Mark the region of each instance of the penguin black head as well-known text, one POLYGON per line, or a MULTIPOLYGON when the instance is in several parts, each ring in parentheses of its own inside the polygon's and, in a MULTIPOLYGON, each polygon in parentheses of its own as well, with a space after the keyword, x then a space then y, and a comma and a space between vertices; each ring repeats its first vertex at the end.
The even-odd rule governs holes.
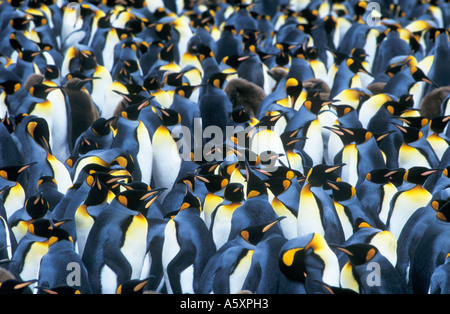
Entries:
POLYGON ((279 196, 283 193, 291 186, 292 182, 286 178, 280 177, 272 177, 268 179, 265 182, 266 185, 275 196, 279 196))
POLYGON ((352 244, 344 247, 340 246, 336 247, 345 253, 348 257, 350 262, 353 266, 357 266, 362 265, 367 263, 374 258, 374 256, 378 253, 378 249, 373 245, 366 243, 358 243, 352 244))
POLYGON ((283 145, 286 150, 293 150, 297 142, 301 141, 306 139, 303 137, 298 137, 299 132, 303 128, 299 128, 292 131, 284 131, 280 136, 281 142, 282 140, 283 145))
POLYGON ((439 116, 432 118, 431 121, 430 120, 429 125, 430 130, 438 134, 444 132, 445 129, 447 125, 450 120, 450 116, 439 116))
POLYGON ((91 189, 90 189, 87 197, 84 203, 87 206, 94 206, 102 204, 106 202, 108 197, 108 189, 106 185, 100 180, 98 171, 96 172, 87 179, 87 180, 92 183, 90 185, 91 189))
POLYGON ((277 223, 283 219, 287 217, 283 216, 278 218, 273 221, 264 224, 258 225, 254 225, 247 227, 240 231, 240 235, 244 240, 250 244, 255 245, 257 245, 263 238, 268 230, 272 227, 277 223))
POLYGON ((422 138, 423 136, 423 134, 421 130, 417 128, 412 127, 402 126, 399 125, 394 123, 394 124, 401 132, 403 136, 403 139, 405 143, 411 143, 416 141, 422 138))
POLYGON ((449 222, 450 222, 450 201, 448 201, 444 203, 446 204, 441 205, 439 209, 436 214, 436 216, 440 221, 449 222))
POLYGON ((225 73, 220 72, 213 74, 208 80, 208 84, 217 88, 222 89, 228 77, 235 73, 225 73))
POLYGON ((249 122, 251 119, 251 117, 247 109, 243 106, 239 106, 234 108, 231 114, 231 119, 236 123, 242 123, 249 122))
POLYGON ((51 294, 51 295, 55 294, 62 295, 72 295, 81 294, 81 291, 72 286, 63 286, 51 287, 37 286, 34 288, 36 288, 46 294, 51 294))
POLYGON ((205 185, 208 191, 214 193, 222 190, 226 187, 228 183, 228 179, 225 177, 221 175, 211 174, 207 174, 209 175, 195 175, 195 179, 199 180, 205 183, 205 185))
POLYGON ((393 169, 383 168, 381 169, 374 169, 367 173, 366 178, 369 181, 378 184, 386 184, 391 181, 393 177, 396 173, 400 172, 401 177, 403 177, 403 173, 401 173, 399 169, 393 169))
POLYGON ((247 184, 247 199, 255 197, 262 195, 267 195, 267 188, 263 179, 262 179, 256 174, 247 160, 246 158, 245 161, 246 178, 247 184))
POLYGON ((0 68, 0 88, 8 95, 12 95, 18 92, 22 86, 22 81, 19 76, 17 76, 14 72, 10 71, 5 68, 0 68))
POLYGON ((59 87, 52 87, 42 83, 39 83, 35 84, 29 88, 29 93, 33 96, 45 100, 50 92, 54 90, 59 89, 59 87))
POLYGON ((363 73, 373 77, 375 76, 366 69, 361 61, 353 57, 349 57, 346 61, 347 66, 351 72, 352 71, 355 74, 359 73, 363 73))
POLYGON ((33 219, 38 219, 44 217, 44 215, 48 212, 49 208, 49 204, 45 197, 41 194, 37 194, 32 196, 26 200, 25 205, 25 209, 29 216, 33 219))
POLYGON ((117 166, 121 167, 126 170, 131 174, 133 171, 135 166, 135 162, 133 158, 130 154, 124 153, 115 158, 111 163, 111 167, 117 166))
POLYGON ((149 277, 145 279, 130 279, 119 285, 116 291, 116 294, 123 294, 127 295, 134 294, 143 294, 144 290, 146 286, 149 281, 149 277))
POLYGON ((424 184, 428 177, 438 171, 437 169, 430 169, 426 167, 423 167, 418 166, 407 169, 404 175, 404 181, 411 183, 422 185, 424 184))
POLYGON ((181 118, 180 114, 176 111, 172 109, 153 106, 152 109, 155 114, 159 117, 163 125, 167 127, 175 125, 181 123, 181 118))
POLYGON ((306 277, 306 268, 305 259, 308 254, 314 254, 315 250, 319 251, 328 246, 324 238, 320 234, 312 233, 307 235, 301 236, 288 241, 281 249, 278 262, 281 272, 290 279, 297 282, 305 283, 306 277))
POLYGON ((44 75, 45 79, 50 80, 56 79, 60 77, 60 71, 58 67, 54 65, 47 65, 44 69, 44 75))
POLYGON ((230 183, 225 187, 224 194, 224 198, 229 201, 232 202, 241 202, 244 200, 245 196, 244 191, 244 187, 241 183, 233 182, 234 183, 230 183))
POLYGON ((27 122, 26 129, 28 133, 36 142, 40 146, 45 150, 51 154, 51 150, 49 142, 50 136, 49 127, 47 122, 44 118, 34 117, 27 122))
MULTIPOLYGON (((64 229, 57 228, 67 222, 67 220, 57 221, 52 221, 48 219, 44 218, 40 218, 35 220, 30 224, 28 228, 28 232, 32 234, 40 237, 44 237, 49 239, 53 236, 56 235, 60 232, 59 230, 57 234, 55 234, 55 229, 62 230, 64 229)), ((62 234, 61 232, 61 236, 63 236, 62 234)))
POLYGON ((202 209, 202 205, 200 200, 193 192, 189 187, 187 187, 186 192, 179 210, 181 211, 189 208, 193 208, 198 210, 200 213, 202 209))
POLYGON ((354 187, 350 184, 346 182, 343 181, 335 182, 328 181, 327 184, 331 187, 333 199, 339 202, 340 201, 344 201, 352 198, 356 195, 356 191, 354 187))
POLYGON ((175 89, 175 94, 176 94, 184 98, 188 99, 191 97, 195 90, 196 90, 203 86, 201 85, 194 86, 190 85, 180 85, 182 86, 177 86, 175 89))
POLYGON ((401 117, 394 117, 398 120, 401 121, 406 125, 410 127, 414 127, 415 128, 420 129, 424 127, 428 124, 430 120, 428 118, 421 116, 404 117, 400 116, 401 117))
POLYGON ((318 115, 322 109, 324 107, 332 103, 330 102, 332 101, 325 101, 319 98, 310 98, 306 100, 305 100, 303 104, 311 113, 318 115))
POLYGON ((147 208, 154 202, 154 196, 158 194, 158 190, 136 190, 130 189, 132 190, 126 190, 118 194, 116 197, 120 204, 127 208, 135 211, 139 211, 142 207, 147 208), (149 202, 151 202, 150 204, 149 206, 149 202))
POLYGON ((339 169, 343 167, 345 164, 330 165, 323 164, 319 164, 311 168, 308 172, 306 179, 309 184, 313 186, 318 186, 316 187, 323 186, 328 181, 326 180, 336 181, 336 175, 334 172, 339 169))
POLYGON ((22 294, 25 292, 29 285, 33 284, 34 283, 38 281, 36 280, 23 281, 14 279, 10 279, 0 283, 0 294, 22 294))
POLYGON ((23 173, 30 167, 37 163, 33 162, 35 163, 30 163, 22 165, 14 166, 9 166, 0 168, 0 177, 6 180, 14 182, 18 180, 21 173, 23 173))
MULTIPOLYGON (((291 77, 292 78, 288 78, 285 85, 285 90, 288 96, 292 97, 295 100, 297 100, 301 93, 303 89, 303 85, 301 81, 295 78, 291 77)), ((295 101, 292 102, 295 103, 295 101)))

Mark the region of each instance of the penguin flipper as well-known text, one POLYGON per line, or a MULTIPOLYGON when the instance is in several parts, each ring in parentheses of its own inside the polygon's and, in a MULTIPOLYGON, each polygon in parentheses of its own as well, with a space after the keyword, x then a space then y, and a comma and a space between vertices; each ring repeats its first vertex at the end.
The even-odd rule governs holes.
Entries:
POLYGON ((183 288, 180 281, 181 277, 181 273, 185 270, 190 266, 194 264, 195 256, 192 252, 196 252, 196 247, 190 244, 181 246, 180 250, 177 254, 169 263, 167 267, 168 278, 171 289, 174 294, 183 294, 183 288))
POLYGON ((119 248, 105 243, 103 254, 104 262, 117 276, 117 286, 118 286, 131 278, 132 272, 132 268, 130 264, 119 248))

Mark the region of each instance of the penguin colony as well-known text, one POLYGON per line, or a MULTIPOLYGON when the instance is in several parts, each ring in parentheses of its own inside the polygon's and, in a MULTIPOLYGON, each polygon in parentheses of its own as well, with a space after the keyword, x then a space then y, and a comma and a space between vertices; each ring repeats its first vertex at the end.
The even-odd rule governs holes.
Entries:
POLYGON ((366 1, 277 0, 245 1, 106 0, 102 1, 4 0, 0 2, 0 197, 1 293, 104 294, 171 293, 361 294, 450 293, 450 177, 449 122, 450 62, 450 4, 442 1, 378 1, 378 10, 366 1), (205 135, 209 126, 224 131, 213 146, 205 135), (184 127, 193 133, 176 137, 184 127), (200 140, 193 135, 196 130, 203 134, 200 140), (224 132, 230 125, 237 132, 224 132))

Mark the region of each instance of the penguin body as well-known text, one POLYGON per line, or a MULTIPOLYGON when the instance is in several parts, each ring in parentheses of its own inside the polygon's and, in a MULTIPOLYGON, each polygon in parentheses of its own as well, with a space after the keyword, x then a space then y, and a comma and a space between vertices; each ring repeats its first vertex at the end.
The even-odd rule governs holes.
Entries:
POLYGON ((322 165, 318 165, 310 169, 301 191, 298 212, 298 235, 301 236, 312 232, 317 233, 324 237, 328 241, 332 241, 335 243, 342 243, 344 240, 344 233, 337 213, 332 200, 323 187, 326 182, 326 177, 332 175, 332 172, 343 166, 341 165, 332 166, 322 165))
POLYGON ((413 187, 398 191, 394 196, 391 202, 390 209, 387 221, 387 229, 398 239, 401 233, 401 231, 407 221, 416 210, 427 205, 430 201, 432 197, 431 193, 426 190, 423 186, 424 181, 428 176, 437 171, 426 168, 418 167, 414 167, 407 170, 404 177, 407 182, 413 183, 413 187))
POLYGON ((448 255, 447 255, 444 263, 436 268, 430 280, 430 286, 429 293, 432 294, 447 294, 448 292, 449 264, 448 255))
POLYGON ((215 248, 214 243, 204 221, 200 216, 201 204, 199 199, 194 195, 190 189, 187 189, 186 196, 178 213, 171 219, 167 223, 164 232, 164 244, 162 250, 162 262, 165 281, 168 293, 178 294, 183 293, 197 293, 201 290, 200 277, 207 262, 215 252, 215 248))
POLYGON ((133 172, 135 179, 150 185, 152 177, 153 165, 153 160, 148 157, 153 155, 153 143, 149 131, 139 117, 141 113, 143 105, 135 104, 122 111, 121 116, 118 121, 117 133, 112 142, 110 148, 115 149, 121 149, 129 153, 136 162, 133 172), (134 141, 130 142, 131 138, 134 141))
POLYGON ((233 213, 235 209, 242 205, 244 198, 244 186, 240 183, 230 183, 225 187, 224 194, 224 201, 215 208, 211 214, 211 220, 209 228, 211 232, 217 251, 229 240, 229 235, 231 228, 231 222, 233 213))
POLYGON ((439 211, 436 213, 436 217, 424 232, 423 235, 418 244, 414 255, 411 262, 410 277, 411 278, 412 292, 416 294, 425 294, 429 292, 430 286, 430 279, 436 268, 444 263, 447 253, 449 244, 447 240, 448 234, 448 201, 446 204, 440 207, 439 211))
POLYGON ((139 208, 145 200, 148 191, 129 191, 127 190, 117 195, 108 208, 101 212, 97 218, 89 233, 82 258, 89 275, 89 281, 93 293, 115 293, 118 286, 127 280, 132 279, 136 279, 140 277, 147 247, 147 234, 148 224, 146 218, 140 213, 139 208))
POLYGON ((403 280, 393 266, 379 251, 375 246, 364 243, 360 243, 338 248, 349 255, 349 262, 345 265, 341 271, 341 286, 355 291, 362 294, 383 294, 387 293, 394 294, 404 294, 407 290, 403 280), (377 274, 381 277, 376 278, 378 282, 370 282, 375 280, 369 276, 373 268, 370 267, 370 262, 376 263, 379 271, 377 274))
MULTIPOLYGON (((281 271, 286 277, 291 284, 293 290, 285 293, 323 293, 324 289, 321 282, 334 286, 339 286, 339 263, 336 255, 328 245, 326 240, 319 233, 310 233, 292 239, 286 242, 279 252, 279 266, 281 271)), ((283 291, 282 287, 279 288, 283 291)))
POLYGON ((276 261, 276 256, 266 254, 274 251, 267 252, 263 244, 272 239, 278 239, 274 249, 276 251, 284 241, 279 235, 275 234, 268 235, 266 232, 281 219, 278 218, 273 221, 263 223, 249 224, 249 220, 241 225, 247 225, 232 239, 223 245, 211 258, 208 262, 201 277, 201 288, 200 293, 237 293, 244 290, 257 291, 262 280, 261 276, 268 276, 275 280, 266 286, 262 285, 260 289, 269 289, 276 286, 278 274, 278 269, 271 273, 262 273, 258 270, 264 270, 274 262, 276 261))
MULTIPOLYGON (((50 246, 47 253, 43 257, 40 264, 38 278, 38 285, 40 288, 44 287, 48 288, 62 286, 68 284, 67 277, 70 273, 69 270, 76 270, 79 266, 79 274, 77 274, 77 280, 73 286, 75 288, 83 294, 89 294, 92 292, 90 288, 87 271, 83 263, 79 254, 75 250, 75 246, 67 232, 64 232, 62 228, 58 230, 62 234, 58 236, 58 241, 50 246)), ((57 235, 58 235, 58 232, 53 232, 57 235)))

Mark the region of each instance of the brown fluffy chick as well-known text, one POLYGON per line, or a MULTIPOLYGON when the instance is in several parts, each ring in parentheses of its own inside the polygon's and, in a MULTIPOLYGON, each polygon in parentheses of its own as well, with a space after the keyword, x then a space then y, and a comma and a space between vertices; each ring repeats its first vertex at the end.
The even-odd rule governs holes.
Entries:
POLYGON ((237 78, 231 80, 225 85, 224 90, 228 96, 234 108, 242 106, 247 110, 251 117, 255 117, 257 111, 261 103, 266 96, 264 90, 259 86, 244 79, 237 78))

